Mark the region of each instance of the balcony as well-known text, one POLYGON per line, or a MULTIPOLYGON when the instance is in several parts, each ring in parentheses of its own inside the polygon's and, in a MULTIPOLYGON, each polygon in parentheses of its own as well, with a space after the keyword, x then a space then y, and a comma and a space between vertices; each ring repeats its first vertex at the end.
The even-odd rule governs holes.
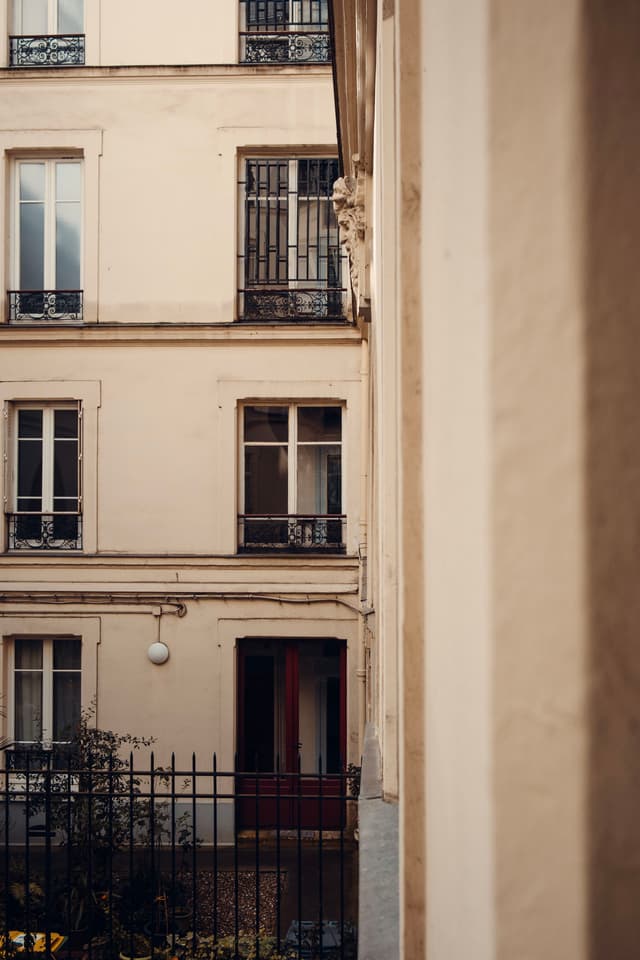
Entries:
POLYGON ((328 24, 328 10, 326 0, 240 0, 240 61, 245 63, 260 64, 327 64, 331 62, 331 51, 328 24))
POLYGON ((333 514, 309 516, 296 514, 282 515, 254 515, 240 514, 238 518, 238 552, 268 552, 275 551, 298 552, 316 552, 342 554, 346 553, 345 540, 346 516, 333 514))
POLYGON ((81 34, 70 34, 66 35, 9 36, 9 67, 27 67, 25 68, 76 66, 85 65, 85 36, 81 34))
POLYGON ((8 316, 9 322, 81 322, 83 317, 83 290, 60 290, 24 291, 8 291, 8 316))
POLYGON ((82 515, 75 513, 23 513, 8 514, 8 535, 9 549, 13 551, 46 550, 62 550, 69 551, 82 549, 82 515))
POLYGON ((346 280, 348 269, 331 200, 334 183, 340 173, 336 158, 316 157, 262 157, 246 159, 239 185, 239 201, 243 209, 240 234, 239 257, 238 319, 251 322, 340 322, 345 320, 347 312, 346 280))

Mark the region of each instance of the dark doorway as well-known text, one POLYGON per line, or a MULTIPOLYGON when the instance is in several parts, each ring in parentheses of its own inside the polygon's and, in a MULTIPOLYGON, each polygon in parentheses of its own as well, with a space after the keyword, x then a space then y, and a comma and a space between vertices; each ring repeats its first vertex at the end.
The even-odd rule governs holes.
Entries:
POLYGON ((238 649, 238 760, 243 798, 238 800, 238 827, 295 827, 316 828, 319 824, 328 829, 339 826, 341 816, 340 803, 331 799, 343 790, 344 784, 339 775, 343 774, 346 751, 346 644, 336 639, 305 640, 241 639, 238 649))

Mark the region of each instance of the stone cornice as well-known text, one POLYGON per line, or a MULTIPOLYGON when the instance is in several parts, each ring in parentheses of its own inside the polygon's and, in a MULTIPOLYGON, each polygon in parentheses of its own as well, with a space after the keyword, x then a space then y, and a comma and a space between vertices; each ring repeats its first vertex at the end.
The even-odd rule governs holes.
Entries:
POLYGON ((238 344, 259 343, 264 346, 288 343, 305 344, 358 344, 362 338, 360 331, 353 325, 302 324, 298 325, 267 324, 256 326, 239 323, 211 324, 109 324, 74 326, 58 324, 18 325, 0 324, 0 342, 1 346, 45 345, 84 346, 94 344, 128 345, 133 344, 174 345, 208 344, 238 344))
POLYGON ((52 68, 0 68, 0 84, 21 83, 27 81, 31 86, 36 82, 43 84, 86 83, 90 81, 132 81, 145 82, 157 80, 186 81, 235 82, 260 78, 261 82, 272 80, 278 82, 286 78, 293 78, 298 81, 312 81, 325 80, 330 84, 332 75, 331 66, 322 64, 309 66, 274 65, 224 64, 220 65, 167 65, 60 67, 52 68))

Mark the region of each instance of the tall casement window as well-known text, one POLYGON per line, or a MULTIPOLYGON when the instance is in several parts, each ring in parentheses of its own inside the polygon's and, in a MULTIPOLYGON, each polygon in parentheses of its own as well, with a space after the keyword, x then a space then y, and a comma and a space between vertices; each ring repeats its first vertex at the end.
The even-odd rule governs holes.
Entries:
POLYGON ((80 719, 81 701, 81 637, 37 638, 32 636, 13 639, 12 662, 12 684, 11 689, 14 748, 11 752, 10 761, 16 766, 25 766, 25 753, 35 754, 45 750, 64 754, 64 747, 71 739, 80 719))
POLYGON ((80 550, 82 545, 81 504, 81 412, 79 404, 60 404, 46 405, 18 405, 12 410, 13 449, 14 510, 8 515, 9 533, 9 549, 14 550, 80 550))
POLYGON ((241 550, 287 549, 294 550, 343 552, 345 518, 342 514, 342 408, 338 406, 320 406, 306 404, 274 405, 246 405, 242 412, 242 512, 239 517, 239 546, 241 550))
POLYGON ((240 0, 240 62, 261 63, 328 63, 331 58, 328 23, 328 0, 240 0))
POLYGON ((345 315, 344 265, 338 226, 331 201, 334 181, 338 178, 338 160, 329 158, 267 159, 245 159, 240 189, 243 210, 240 256, 239 318, 252 321, 341 320, 345 315))
POLYGON ((81 259, 82 227, 82 161, 78 159, 16 160, 14 167, 13 241, 13 267, 14 289, 9 291, 9 321, 82 320, 81 259))
POLYGON ((9 62, 11 67, 47 67, 81 65, 85 62, 84 0, 12 0, 12 33, 9 44, 9 62))

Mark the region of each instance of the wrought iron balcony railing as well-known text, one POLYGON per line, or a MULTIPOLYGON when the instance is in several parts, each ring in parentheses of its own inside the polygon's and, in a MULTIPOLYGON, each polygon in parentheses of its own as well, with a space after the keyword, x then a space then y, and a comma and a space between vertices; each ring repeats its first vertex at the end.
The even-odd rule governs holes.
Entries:
POLYGON ((23 291, 8 291, 8 317, 10 322, 32 321, 73 322, 81 322, 83 315, 83 290, 61 290, 23 291))
POLYGON ((22 513, 8 514, 9 550, 82 550, 82 515, 75 513, 22 513))
POLYGON ((9 66, 14 67, 56 67, 85 65, 85 36, 80 34, 69 34, 67 35, 48 35, 14 36, 9 37, 9 66))
POLYGON ((299 321, 303 320, 314 321, 342 321, 345 317, 345 301, 346 291, 340 288, 326 289, 312 289, 296 288, 294 289, 245 289, 239 291, 239 316, 241 320, 262 322, 279 321, 299 321))
POLYGON ((301 64, 329 63, 331 59, 327 0, 240 0, 240 61, 248 63, 282 64, 286 63, 301 64))
POLYGON ((282 550, 287 551, 345 553, 345 543, 346 515, 340 515, 249 515, 238 515, 238 543, 240 552, 282 550))
POLYGON ((77 765, 78 757, 78 748, 77 744, 70 742, 53 743, 47 748, 40 743, 25 743, 15 742, 10 748, 5 750, 5 766, 7 770, 25 772, 35 772, 45 770, 66 770, 70 764, 72 768, 77 765))

